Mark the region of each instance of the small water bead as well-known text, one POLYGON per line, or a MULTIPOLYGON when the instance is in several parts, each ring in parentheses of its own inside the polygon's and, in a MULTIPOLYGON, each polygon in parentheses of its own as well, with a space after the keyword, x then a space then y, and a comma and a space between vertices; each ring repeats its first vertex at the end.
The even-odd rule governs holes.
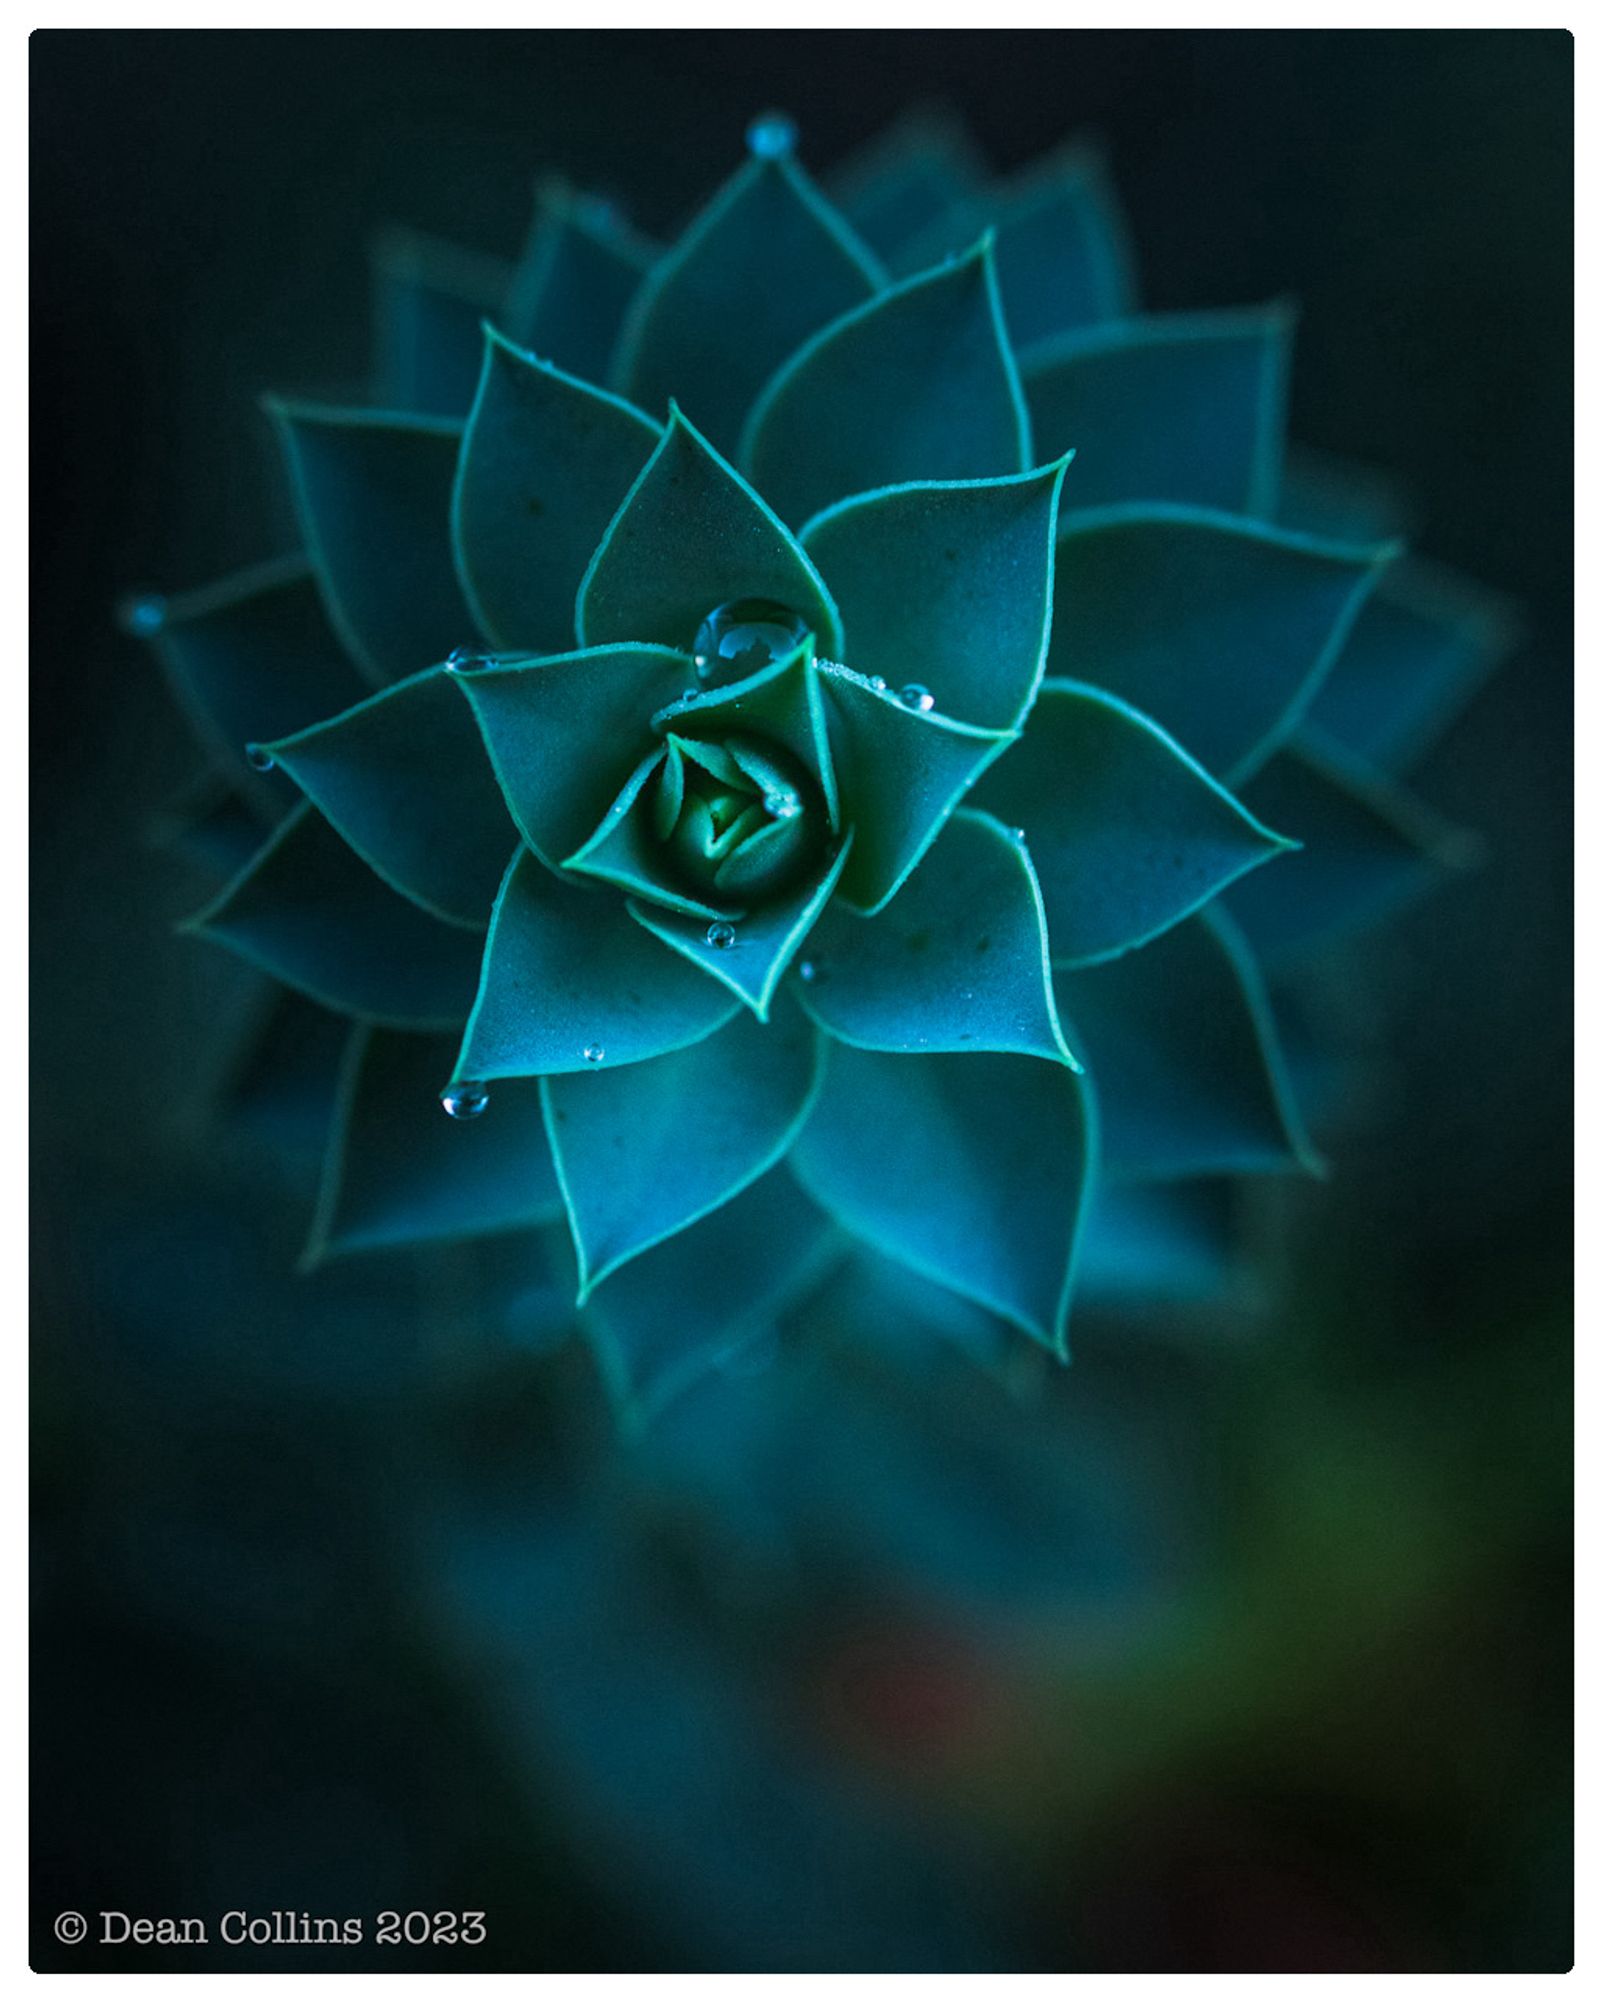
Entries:
POLYGON ((697 630, 691 650, 700 679, 726 681, 744 678, 790 653, 806 639, 810 628, 794 609, 770 599, 748 598, 727 602, 710 612, 697 630))
POLYGON ((702 691, 694 686, 683 689, 680 699, 686 703, 697 701, 700 697, 702 691))
POLYGON ((787 114, 777 111, 768 111, 755 118, 747 128, 746 142, 749 152, 757 159, 775 159, 785 157, 794 150, 798 135, 795 121, 787 114))
POLYGON ((481 1115, 488 1106, 490 1092, 482 1082, 463 1079, 449 1085, 440 1093, 440 1103, 448 1116, 456 1120, 471 1120, 481 1115))
POLYGON ((596 1044, 589 1044, 582 1050, 582 1058, 585 1063, 596 1067, 605 1060, 605 1051, 602 1045, 596 1044))
POLYGON ((447 670, 453 673, 477 672, 498 665, 495 656, 478 652, 470 648, 458 647, 448 655, 445 664, 447 670))
POLYGON ((882 675, 870 677, 867 684, 872 691, 879 693, 887 692, 888 686, 887 681, 882 675))
POLYGON ((763 808, 770 817, 780 820, 791 820, 802 811, 800 798, 792 791, 771 791, 763 797, 763 808))
POLYGON ((797 968, 798 976, 801 981, 808 984, 814 982, 817 976, 817 968, 814 962, 808 958, 800 962, 797 968))
POLYGON ((731 923, 719 920, 709 925, 705 934, 705 941, 713 950, 728 950, 736 943, 736 929, 731 923))
POLYGON ((935 709, 935 698, 929 689, 922 684, 910 683, 901 689, 899 697, 902 704, 909 708, 925 713, 935 709))
POLYGON ((135 636, 148 637, 161 629, 166 622, 167 606, 165 598, 156 593, 142 593, 128 600, 121 609, 121 621, 126 631, 135 636))
POLYGON ((260 745, 252 743, 246 746, 245 753, 247 763, 254 770, 260 773, 267 773, 275 768, 276 761, 269 751, 260 745))

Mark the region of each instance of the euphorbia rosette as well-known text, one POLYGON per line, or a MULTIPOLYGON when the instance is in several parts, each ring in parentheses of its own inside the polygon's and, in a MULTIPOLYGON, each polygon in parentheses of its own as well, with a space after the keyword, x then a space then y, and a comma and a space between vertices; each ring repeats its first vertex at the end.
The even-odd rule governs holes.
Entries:
MULTIPOLYGON (((1093 166, 1076 156, 994 201, 965 187, 949 150, 893 148, 846 193, 874 247, 802 175, 780 120, 752 128, 752 158, 632 289, 645 254, 596 212, 560 197, 506 301, 516 332, 558 334, 554 361, 487 324, 469 413, 276 406, 309 557, 153 616, 155 642, 214 744, 255 743, 241 789, 270 815, 276 765, 304 798, 196 923, 320 1005, 354 1017, 313 1252, 541 1224, 565 1210, 584 1296, 651 1247, 681 1236, 758 1313, 829 1245, 853 1238, 1063 1350, 1074 1263, 1091 1211, 1112 1277, 1130 1239, 1157 1261, 1187 1225, 1175 1183, 1310 1163, 1258 960, 1403 888, 1450 844, 1362 755, 1405 735, 1480 662, 1455 619, 1382 582, 1395 550, 1278 524, 1287 317, 1282 311, 1133 319, 1120 233, 1093 166), (1307 839, 1305 864, 1255 872, 1307 839)), ((417 283, 438 352, 459 356, 470 297, 417 283)), ((418 401, 445 401, 460 359, 415 374, 418 401)))

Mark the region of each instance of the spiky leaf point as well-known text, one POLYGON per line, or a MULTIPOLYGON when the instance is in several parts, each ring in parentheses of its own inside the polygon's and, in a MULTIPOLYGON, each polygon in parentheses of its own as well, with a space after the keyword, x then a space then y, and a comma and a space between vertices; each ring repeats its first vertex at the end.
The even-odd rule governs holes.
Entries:
POLYGON ((273 758, 384 881, 438 918, 484 928, 516 837, 472 715, 460 698, 446 669, 435 666, 322 723, 264 746, 273 758))
POLYGON ((832 736, 844 823, 855 833, 855 844, 840 883, 840 894, 867 915, 882 908, 910 874, 981 773, 1016 740, 1015 733, 983 730, 901 701, 898 694, 838 665, 824 664, 823 681, 835 725, 832 736))
POLYGON ((1060 1064, 1007 1055, 886 1055, 840 1046, 834 1048, 819 1101, 790 1154, 794 1169, 807 1191, 848 1229, 874 1248, 987 1307, 1064 1356, 1066 1318, 1081 1217, 1094 1170, 1094 1112, 1084 1079, 1060 1064))
POLYGON ((739 1003, 632 923, 617 896, 552 874, 524 850, 509 867, 492 918, 478 992, 451 1079, 455 1082, 561 1073, 644 1061, 701 1040, 728 1021, 739 1003))
POLYGON ((505 324, 513 339, 588 382, 605 381, 624 315, 656 253, 653 245, 630 228, 605 201, 577 192, 556 178, 540 184, 527 245, 505 293, 505 324))
POLYGON ((624 1263, 723 1206, 780 1161, 809 1112, 820 1080, 825 1041, 797 1009, 785 1007, 766 1025, 744 1011, 713 1036, 689 1048, 619 1071, 545 1078, 542 1087, 549 1139, 579 1258, 579 1305, 624 1263))
POLYGON ((615 1271, 584 1308, 581 1321, 623 1422, 631 1429, 641 1429, 698 1382, 766 1338, 787 1306, 818 1281, 843 1248, 834 1226, 782 1171, 765 1173, 727 1205, 615 1271))
POLYGON ((456 674, 455 684, 472 706, 508 810, 528 845, 553 870, 591 836, 638 762, 655 747, 649 719, 694 679, 691 663, 684 655, 659 646, 616 645, 532 660, 501 663, 456 674))
POLYGON ((502 650, 562 652, 573 643, 575 597, 596 547, 661 436, 661 427, 630 405, 523 351, 484 325, 480 377, 460 453, 452 501, 452 533, 461 586, 483 632, 502 650))
POLYGON ((1363 609, 1308 715, 1315 728, 1362 756, 1389 769, 1403 770, 1423 753, 1518 643, 1518 624, 1507 601, 1435 565, 1407 557, 1387 570, 1363 609))
POLYGON ((1073 681, 1046 681, 1021 741, 984 776, 972 794, 976 805, 1026 832, 1048 919, 1051 951, 1058 964, 1102 959, 1143 944, 1188 916, 1239 877, 1296 845, 1266 828, 1155 723, 1114 696, 1073 681))
POLYGON ((724 450, 733 450, 748 408, 765 380, 809 335, 879 290, 883 281, 879 264, 794 161, 781 157, 752 159, 728 181, 645 278, 624 323, 613 368, 615 385, 648 411, 664 413, 674 397, 689 408, 724 450))
MULTIPOLYGON (((863 241, 881 258, 898 269, 918 269, 918 264, 899 261, 904 250, 956 214, 963 214, 987 173, 973 142, 956 117, 935 107, 920 107, 906 113, 855 152, 829 176, 828 190, 836 205, 863 241)), ((920 261, 925 265, 959 244, 954 239, 920 261)))
POLYGON ((506 262, 406 228, 389 226, 374 239, 371 255, 374 296, 374 355, 372 393, 375 408, 462 418, 471 406, 481 368, 481 321, 499 313, 513 270, 506 262))
POLYGON ((722 605, 742 599, 767 599, 793 610, 815 635, 819 649, 833 655, 842 652, 843 636, 837 610, 809 558, 769 506, 674 406, 666 432, 601 540, 578 593, 576 620, 581 645, 648 641, 690 650, 703 619, 722 605))
POLYGON ((508 1081, 498 1085, 487 1113, 467 1121, 445 1116, 438 1095, 453 1062, 455 1045, 452 1037, 404 1034, 358 1024, 350 1033, 325 1159, 317 1209, 301 1266, 308 1269, 344 1253, 482 1236, 551 1222, 562 1213, 561 1197, 545 1133, 537 1083, 508 1081))
POLYGON ((1277 967, 1349 930, 1379 921, 1453 871, 1474 866, 1483 856, 1478 838, 1449 824, 1393 780, 1323 736, 1307 731, 1267 766, 1245 793, 1252 810, 1269 814, 1304 843, 1302 851, 1262 877, 1236 885, 1227 901, 1265 962, 1277 967))
POLYGON ((862 676, 884 678, 895 692, 910 687, 923 691, 940 711, 980 727, 1007 730, 1018 727, 1038 690, 1050 642, 1054 552, 1065 462, 1001 479, 903 485, 845 500, 809 522, 800 539, 832 590, 849 634, 849 665, 862 676))
POLYGON ((1103 1169, 1112 1179, 1175 1179, 1191 1175, 1321 1170, 1293 1101, 1264 982, 1244 936, 1224 912, 1213 906, 1140 950, 1106 963, 1057 975, 1057 994, 1066 1031, 1089 1067, 1101 1110, 1103 1169))
POLYGON ((1251 311, 1144 317, 1098 329, 1066 334, 1019 355, 1039 456, 1077 450, 1070 508, 1134 501, 1169 501, 1266 516, 1275 509, 1284 448, 1291 313, 1279 305, 1251 311))
POLYGON ((370 688, 344 652, 331 627, 308 562, 297 555, 252 566, 214 584, 167 599, 139 599, 123 614, 128 628, 150 644, 181 710, 223 774, 257 796, 282 788, 268 785, 247 764, 245 744, 287 733, 361 698, 370 688))
POLYGON ((813 976, 796 988, 807 1010, 835 1037, 857 1047, 897 1053, 1011 1052, 1073 1063, 1057 1018, 1051 985, 1045 911, 1026 845, 1018 835, 984 813, 958 810, 927 857, 886 910, 869 921, 840 910, 824 916, 806 948, 813 976))
POLYGON ((1048 663, 1050 677, 1081 680, 1115 694, 1159 723, 1203 766, 1229 783, 1240 783, 1282 742, 1309 708, 1394 548, 1364 549, 1322 542, 1241 518, 1193 508, 1139 506, 1064 517, 1056 555, 1054 631, 1048 663))
POLYGON ((1168 1183, 1116 1184, 1102 1178, 1087 1218, 1078 1269, 1078 1296, 1085 1306, 1102 1304, 1123 1308, 1224 1299, 1237 1284, 1234 1204, 1227 1181, 1196 1178, 1168 1183))
POLYGON ((182 928, 222 943, 270 975, 330 1009, 398 1028, 446 1030, 459 1024, 471 1004, 482 935, 432 918, 381 880, 308 802, 289 816, 237 878, 182 928))
POLYGON ((1022 471, 1033 461, 1027 411, 1002 315, 990 241, 986 236, 963 258, 905 281, 822 329, 775 374, 753 406, 740 443, 739 461, 784 518, 797 524, 849 494, 908 481, 982 478, 1022 471))
POLYGON ((305 541, 331 620, 354 659, 379 684, 409 675, 472 640, 474 627, 454 573, 448 533, 450 499, 462 427, 456 419, 334 408, 269 399, 266 407, 275 421, 286 459, 305 541))

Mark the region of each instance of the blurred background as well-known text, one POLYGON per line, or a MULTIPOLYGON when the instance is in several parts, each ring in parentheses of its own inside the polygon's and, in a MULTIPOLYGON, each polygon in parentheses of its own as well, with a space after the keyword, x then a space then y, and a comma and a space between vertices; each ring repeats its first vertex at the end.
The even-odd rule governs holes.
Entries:
POLYGON ((32 37, 34 1688, 36 1966, 99 1968, 1558 1970, 1571 1963, 1571 1073, 1572 39, 1563 33, 46 33, 32 37), (911 103, 953 106, 1002 172, 1078 131, 1099 136, 1133 223, 1146 302, 1161 310, 1297 297, 1296 438, 1394 473, 1422 525, 1419 547, 1512 598, 1526 641, 1416 774, 1429 802, 1487 837, 1489 858, 1342 966, 1382 1040, 1383 1080, 1339 1138, 1330 1185, 1288 1195, 1270 1311, 1079 1328, 1074 1368, 1041 1388, 834 1352, 715 1383, 642 1447, 621 1447, 582 1351, 556 1345, 542 1279, 491 1271, 518 1304, 499 1332, 458 1309, 486 1276, 472 1252, 293 1279, 304 1205, 202 1134, 220 1038, 255 1002, 242 971, 170 929, 207 891, 149 831, 193 760, 162 687, 111 608, 131 588, 184 588, 284 545, 260 389, 336 389, 361 377, 369 339, 367 240, 387 220, 513 255, 543 170, 613 194, 663 235, 736 163, 747 116, 771 103, 797 115, 806 163, 824 171, 911 103), (131 1951, 52 1944, 49 1920, 62 1908, 156 1914, 295 1911, 487 1910, 481 1947, 131 1951))

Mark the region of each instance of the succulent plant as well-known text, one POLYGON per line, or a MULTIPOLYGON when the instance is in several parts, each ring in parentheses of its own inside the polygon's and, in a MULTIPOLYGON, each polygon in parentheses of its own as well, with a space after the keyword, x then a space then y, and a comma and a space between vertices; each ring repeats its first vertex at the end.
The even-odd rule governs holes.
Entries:
POLYGON ((911 119, 821 191, 796 162, 792 124, 769 114, 749 128, 749 158, 666 250, 646 243, 603 204, 546 185, 527 250, 512 267, 395 232, 378 246, 381 329, 373 400, 350 408, 271 401, 301 527, 301 551, 193 594, 131 606, 217 767, 189 837, 233 872, 189 928, 240 953, 285 990, 251 1074, 268 1097, 345 1023, 308 1266, 340 1253, 515 1231, 575 1254, 577 1315, 621 1399, 645 1410, 769 1329, 787 1305, 847 1266, 881 1280, 876 1310, 987 1352, 1002 1321, 1064 1357, 1072 1296, 1183 1297, 1219 1282, 1230 1177, 1317 1168, 1277 1007, 1288 971, 1328 934, 1379 914, 1469 851, 1396 777, 1504 646, 1498 608, 1400 551, 1383 503, 1285 451, 1290 312, 1140 313, 1123 224, 1097 158, 1075 148, 994 187, 939 121, 911 119))

